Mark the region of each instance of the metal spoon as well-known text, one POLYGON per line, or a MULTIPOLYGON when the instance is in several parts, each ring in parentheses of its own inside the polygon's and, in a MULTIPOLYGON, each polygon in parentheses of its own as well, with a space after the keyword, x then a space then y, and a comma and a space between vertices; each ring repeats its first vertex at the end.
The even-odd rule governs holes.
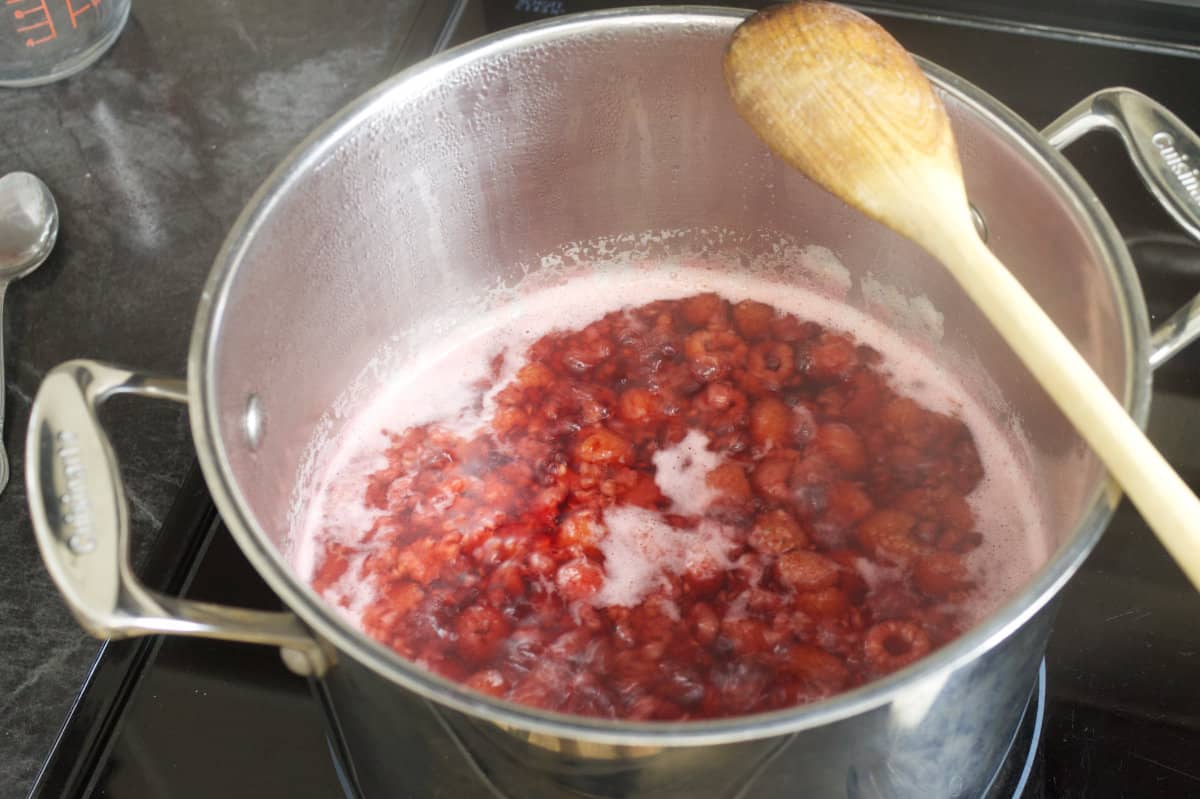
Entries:
POLYGON ((55 200, 43 182, 33 174, 15 171, 0 178, 0 492, 7 484, 10 472, 7 454, 3 444, 4 402, 5 392, 2 313, 4 297, 9 283, 30 273, 43 263, 53 248, 57 237, 59 216, 55 200))
POLYGON ((779 156, 853 207, 913 240, 942 262, 1093 449, 1192 582, 1200 589, 1200 501, 1150 442, 1062 332, 976 234, 968 206, 958 153, 946 111, 919 67, 901 45, 868 17, 828 2, 803 2, 758 12, 736 30, 725 57, 725 77, 738 112, 779 156))

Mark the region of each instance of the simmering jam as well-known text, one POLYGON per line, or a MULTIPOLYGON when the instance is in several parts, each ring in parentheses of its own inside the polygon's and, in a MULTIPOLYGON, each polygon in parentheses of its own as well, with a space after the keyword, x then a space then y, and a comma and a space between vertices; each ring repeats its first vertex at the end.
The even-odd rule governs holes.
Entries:
POLYGON ((327 508, 314 527, 311 584, 373 637, 425 668, 494 696, 555 711, 610 718, 661 720, 712 718, 779 709, 829 696, 902 668, 956 637, 972 622, 983 579, 969 558, 986 540, 970 498, 986 473, 973 432, 951 408, 935 410, 901 391, 878 350, 847 333, 757 300, 705 292, 621 307, 585 324, 548 330, 519 351, 496 351, 453 413, 386 429, 374 452, 363 452, 351 479, 341 476, 338 502, 354 506, 334 522, 327 508))

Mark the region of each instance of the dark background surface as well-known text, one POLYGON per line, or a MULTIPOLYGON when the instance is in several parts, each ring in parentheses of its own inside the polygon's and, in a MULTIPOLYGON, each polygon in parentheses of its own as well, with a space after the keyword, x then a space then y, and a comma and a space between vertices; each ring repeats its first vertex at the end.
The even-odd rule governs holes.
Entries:
MULTIPOLYGON (((183 374, 194 306, 212 258, 241 206, 275 163, 319 121, 403 63, 420 3, 361 0, 349 4, 201 1, 135 5, 129 26, 111 53, 75 79, 34 90, 0 90, 0 173, 23 168, 41 175, 57 195, 63 215, 60 245, 43 269, 11 289, 5 322, 9 363, 6 442, 13 457, 13 479, 0 502, 0 797, 27 790, 98 646, 78 630, 46 577, 30 535, 19 455, 30 398, 46 369, 70 357, 99 357, 177 375, 183 374)), ((1049 658, 1051 700, 1038 775, 1047 796, 1200 796, 1200 624, 1200 602, 1132 509, 1124 505, 1084 570, 1069 584, 1049 658)), ((316 709, 303 683, 280 668, 274 652, 229 644, 171 642, 145 651, 155 662, 129 704, 136 722, 123 724, 95 796, 326 796, 336 789, 316 709)), ((881 17, 906 46, 979 84, 1039 127, 1096 87, 1130 84, 1161 100, 1192 126, 1200 129, 1200 61, 1116 48, 881 17)), ((1128 237, 1144 242, 1136 249, 1152 313, 1158 322, 1200 287, 1200 260, 1143 191, 1116 141, 1093 135, 1069 152, 1128 237)), ((130 494, 141 561, 193 456, 184 415, 173 405, 120 401, 108 416, 130 494)), ((1195 347, 1159 372, 1150 431, 1193 487, 1200 483, 1200 356, 1195 347)), ((1106 30, 1133 8, 1144 24, 1124 31, 1146 36, 1151 21, 1177 54, 1179 42, 1200 39, 1188 8, 1130 2, 1090 4, 1091 16, 1070 16, 1070 27, 1106 30)), ((234 564, 211 569, 195 590, 216 600, 238 592, 267 605, 271 598, 243 579, 233 543, 218 529, 205 562, 234 564)), ((527 17, 510 1, 476 5, 464 38, 484 28, 527 17)), ((1035 22, 1037 13, 1081 7, 1077 4, 987 4, 983 11, 1035 22)))
MULTIPOLYGON (((22 450, 31 399, 47 369, 72 357, 94 357, 182 377, 193 316, 204 279, 225 233, 252 192, 282 157, 325 117, 397 68, 422 0, 356 0, 347 4, 302 0, 189 0, 185 2, 135 2, 128 25, 112 50, 87 70, 65 81, 33 89, 0 89, 0 174, 23 169, 39 175, 55 194, 62 215, 56 250, 37 272, 10 288, 5 313, 7 400, 4 439, 12 461, 12 479, 0 498, 0 797, 27 792, 99 644, 81 632, 50 583, 33 541, 25 499, 22 450)), ((117 400, 107 417, 126 483, 140 562, 194 456, 184 411, 171 403, 117 400)), ((0 26, 13 22, 0 6, 0 26)))

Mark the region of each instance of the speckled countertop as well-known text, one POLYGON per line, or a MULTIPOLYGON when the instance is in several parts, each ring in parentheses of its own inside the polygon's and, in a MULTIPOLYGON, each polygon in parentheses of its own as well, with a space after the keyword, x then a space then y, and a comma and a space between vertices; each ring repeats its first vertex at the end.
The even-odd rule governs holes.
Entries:
MULTIPOLYGON (((0 497, 0 797, 25 795, 99 645, 80 631, 46 575, 32 537, 24 487, 22 450, 31 400, 46 370, 72 357, 94 357, 173 375, 183 375, 194 309, 206 274, 226 232, 250 195, 276 163, 323 118, 410 59, 408 31, 445 14, 443 0, 361 0, 348 4, 300 0, 183 0, 135 3, 130 21, 114 48, 91 68, 65 81, 35 89, 0 89, 0 174, 22 169, 39 175, 55 193, 62 216, 58 248, 40 270, 9 290, 4 321, 8 371, 4 440, 12 459, 13 479, 0 497)), ((106 410, 106 421, 121 460, 138 550, 145 552, 193 456, 185 413, 171 404, 119 399, 106 410)))

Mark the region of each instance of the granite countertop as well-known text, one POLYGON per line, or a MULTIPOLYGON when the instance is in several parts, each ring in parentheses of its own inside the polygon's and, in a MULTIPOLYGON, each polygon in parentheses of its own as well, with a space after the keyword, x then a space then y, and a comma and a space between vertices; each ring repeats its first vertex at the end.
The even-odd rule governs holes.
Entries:
MULTIPOLYGON (((10 288, 3 322, 8 370, 4 441, 12 460, 12 478, 0 501, 0 797, 25 795, 99 646, 81 632, 46 575, 32 536, 23 481, 23 446, 31 400, 47 370, 66 359, 89 356, 172 375, 183 376, 195 305, 209 268, 226 232, 251 194, 277 162, 325 117, 408 60, 407 33, 433 13, 419 0, 361 0, 349 6, 308 0, 199 0, 135 3, 129 23, 113 49, 89 69, 65 81, 34 89, 0 89, 0 174, 24 169, 40 176, 54 193, 62 215, 56 250, 40 270, 10 288)), ((136 553, 146 551, 194 455, 185 413, 173 404, 121 398, 104 413, 128 488, 136 553)), ((0 26, 12 23, 0 8, 0 26)))

